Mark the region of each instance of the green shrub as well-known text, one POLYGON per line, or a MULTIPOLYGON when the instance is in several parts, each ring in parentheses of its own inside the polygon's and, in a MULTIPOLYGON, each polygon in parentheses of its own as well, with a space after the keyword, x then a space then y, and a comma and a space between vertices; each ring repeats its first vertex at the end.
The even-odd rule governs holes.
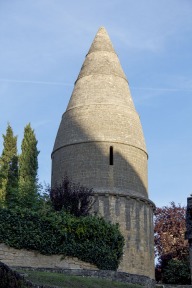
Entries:
POLYGON ((43 213, 26 209, 8 210, 10 209, 0 209, 0 242, 15 248, 20 249, 36 250, 45 255, 60 254, 66 256, 71 256, 76 257, 84 261, 95 264, 100 269, 113 270, 117 270, 123 251, 124 239, 120 232, 117 224, 113 224, 106 222, 103 218, 99 218, 95 216, 76 217, 66 213, 63 210, 58 212, 52 211, 46 211, 43 213))
POLYGON ((164 269, 163 274, 163 282, 167 284, 191 284, 190 277, 190 269, 189 262, 183 260, 183 261, 175 259, 173 259, 169 261, 167 265, 164 269))

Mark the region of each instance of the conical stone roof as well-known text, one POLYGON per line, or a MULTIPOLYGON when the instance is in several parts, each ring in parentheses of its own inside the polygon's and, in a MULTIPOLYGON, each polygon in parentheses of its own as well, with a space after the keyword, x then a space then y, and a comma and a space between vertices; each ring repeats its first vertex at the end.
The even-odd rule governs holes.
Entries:
POLYGON ((92 75, 100 74, 107 75, 111 75, 118 76, 125 79, 126 81, 126 77, 121 66, 118 58, 115 52, 109 37, 105 28, 101 27, 96 35, 94 40, 88 53, 85 60, 80 72, 77 80, 85 76, 92 75))
POLYGON ((98 31, 90 48, 88 54, 89 54, 93 52, 99 51, 103 51, 115 53, 114 49, 108 34, 105 28, 104 27, 100 27, 98 31))
POLYGON ((66 111, 63 116, 55 143, 53 152, 67 145, 95 141, 101 141, 122 143, 136 147, 146 152, 145 142, 139 117, 135 109, 130 92, 127 80, 117 56, 105 28, 101 27, 98 31, 91 46, 83 64, 75 84, 73 92, 66 111))

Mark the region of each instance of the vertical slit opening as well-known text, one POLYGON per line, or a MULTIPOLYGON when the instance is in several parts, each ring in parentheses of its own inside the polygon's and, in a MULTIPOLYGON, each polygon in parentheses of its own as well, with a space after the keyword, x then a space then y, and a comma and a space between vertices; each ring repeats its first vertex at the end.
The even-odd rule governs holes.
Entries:
POLYGON ((109 153, 110 151, 109 156, 109 164, 112 165, 113 165, 113 161, 114 163, 113 158, 113 146, 110 146, 110 150, 109 153))

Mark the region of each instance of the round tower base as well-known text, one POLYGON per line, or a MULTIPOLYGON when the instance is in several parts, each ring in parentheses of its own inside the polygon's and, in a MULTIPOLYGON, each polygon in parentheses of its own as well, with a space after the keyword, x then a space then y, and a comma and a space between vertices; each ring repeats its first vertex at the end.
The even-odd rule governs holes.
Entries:
POLYGON ((154 280, 154 239, 153 220, 153 216, 154 204, 149 200, 143 198, 132 196, 127 196, 122 194, 100 193, 94 195, 95 201, 93 209, 93 212, 100 216, 104 217, 108 221, 115 223, 119 223, 119 227, 121 232, 125 239, 124 253, 123 254, 122 260, 119 266, 118 271, 147 276, 154 280))

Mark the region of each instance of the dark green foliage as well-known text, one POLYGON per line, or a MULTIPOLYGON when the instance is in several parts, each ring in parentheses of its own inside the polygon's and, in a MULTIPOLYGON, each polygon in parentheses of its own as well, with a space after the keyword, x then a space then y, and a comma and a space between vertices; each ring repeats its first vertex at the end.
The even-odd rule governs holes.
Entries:
POLYGON ((84 261, 95 264, 100 269, 113 270, 117 270, 123 251, 124 239, 120 232, 119 233, 118 225, 111 224, 104 221, 104 219, 93 216, 79 217, 78 218, 64 212, 63 210, 59 212, 49 211, 43 213, 32 211, 25 209, 17 210, 0 209, 0 243, 2 242, 12 247, 20 249, 22 248, 36 250, 43 254, 49 255, 56 254, 60 254, 66 256, 71 256, 76 257, 84 261))
POLYGON ((173 259, 169 261, 167 265, 164 269, 163 276, 163 283, 168 284, 175 284, 179 285, 186 284, 191 284, 190 275, 190 267, 189 262, 182 260, 173 259))
POLYGON ((85 216, 89 215, 89 212, 93 204, 93 199, 92 195, 93 193, 93 189, 90 189, 79 184, 75 184, 70 181, 68 177, 65 177, 60 185, 56 186, 52 188, 48 188, 49 195, 53 206, 56 211, 59 211, 63 209, 73 215, 78 217, 81 216, 85 216))
POLYGON ((36 199, 38 195, 38 174, 37 176, 38 168, 38 156, 39 152, 37 149, 37 142, 34 131, 31 127, 29 123, 25 128, 24 131, 24 136, 21 147, 21 154, 19 158, 19 193, 20 203, 25 207, 32 207, 36 201, 36 199))
POLYGON ((13 131, 9 123, 6 131, 6 135, 3 135, 4 143, 3 141, 3 146, 4 146, 0 160, 0 202, 1 206, 7 206, 15 201, 18 191, 18 166, 17 145, 17 137, 13 135, 13 131))
POLYGON ((37 159, 39 152, 37 149, 37 141, 35 137, 34 131, 29 124, 25 128, 24 133, 24 137, 22 143, 22 152, 19 158, 17 152, 17 137, 13 135, 13 130, 9 124, 7 128, 6 135, 3 135, 4 142, 3 143, 4 148, 1 155, 0 160, 0 206, 14 208, 15 206, 30 207, 34 208, 38 205, 39 192, 38 194, 39 188, 37 175, 38 165, 38 159, 37 159))

